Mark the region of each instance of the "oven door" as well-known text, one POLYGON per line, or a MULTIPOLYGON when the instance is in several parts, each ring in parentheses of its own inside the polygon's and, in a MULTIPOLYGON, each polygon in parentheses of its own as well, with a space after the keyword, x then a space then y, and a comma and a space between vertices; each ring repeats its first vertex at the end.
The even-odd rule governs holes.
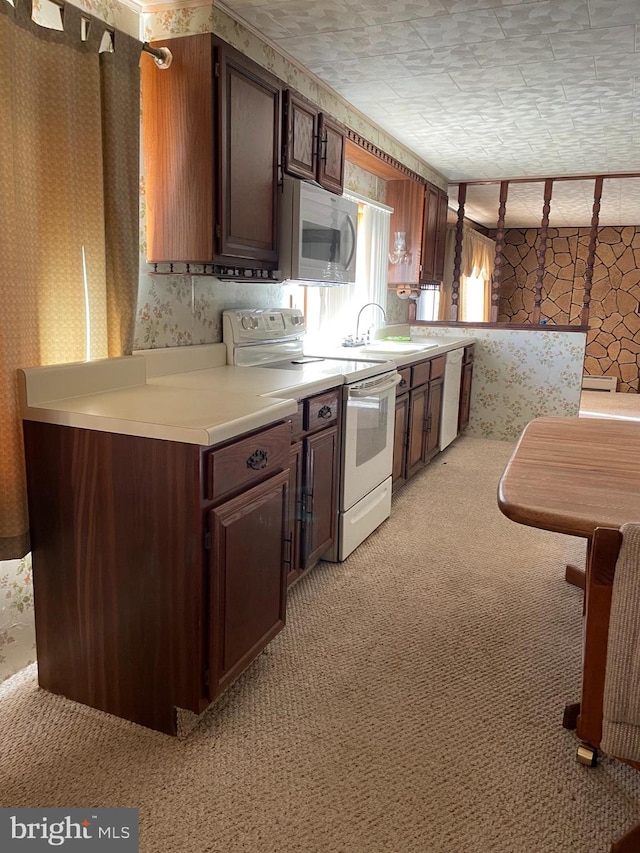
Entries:
POLYGON ((400 380, 399 373, 393 372, 371 379, 345 386, 344 417, 343 425, 344 435, 340 511, 345 512, 391 475, 392 471, 395 412, 395 389, 400 380))

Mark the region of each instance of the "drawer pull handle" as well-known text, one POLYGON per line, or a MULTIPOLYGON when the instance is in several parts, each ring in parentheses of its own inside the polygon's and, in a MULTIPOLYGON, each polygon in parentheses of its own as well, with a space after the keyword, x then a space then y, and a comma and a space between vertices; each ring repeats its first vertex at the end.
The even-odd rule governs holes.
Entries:
POLYGON ((268 455, 267 451, 258 449, 246 460, 246 466, 254 470, 264 469, 268 463, 268 455))
POLYGON ((318 416, 323 419, 330 419, 332 416, 332 408, 326 405, 321 407, 318 413, 318 416))
POLYGON ((407 387, 407 383, 406 379, 402 378, 399 383, 399 387, 403 388, 407 387))

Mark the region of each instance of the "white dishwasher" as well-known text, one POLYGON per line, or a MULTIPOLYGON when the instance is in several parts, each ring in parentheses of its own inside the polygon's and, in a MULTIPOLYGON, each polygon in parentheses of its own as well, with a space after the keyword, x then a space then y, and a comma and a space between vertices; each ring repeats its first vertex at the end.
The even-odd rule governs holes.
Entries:
POLYGON ((439 449, 443 451, 458 435, 458 422, 462 366, 464 351, 463 347, 446 352, 446 358, 441 421, 439 440, 439 449))

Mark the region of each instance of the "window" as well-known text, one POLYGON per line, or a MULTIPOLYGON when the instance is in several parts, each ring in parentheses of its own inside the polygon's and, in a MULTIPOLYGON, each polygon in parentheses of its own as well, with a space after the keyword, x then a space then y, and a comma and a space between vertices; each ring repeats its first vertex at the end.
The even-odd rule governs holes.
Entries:
MULTIPOLYGON (((458 320, 466 322, 485 322, 489 320, 491 304, 491 286, 495 257, 495 242, 469 227, 465 225, 463 230, 462 249, 460 261, 460 279, 458 320)), ((439 315, 438 319, 445 320, 449 318, 453 277, 456 230, 456 226, 448 226, 445 260, 444 277, 441 292, 439 315)), ((426 316, 419 319, 431 319, 426 316)))

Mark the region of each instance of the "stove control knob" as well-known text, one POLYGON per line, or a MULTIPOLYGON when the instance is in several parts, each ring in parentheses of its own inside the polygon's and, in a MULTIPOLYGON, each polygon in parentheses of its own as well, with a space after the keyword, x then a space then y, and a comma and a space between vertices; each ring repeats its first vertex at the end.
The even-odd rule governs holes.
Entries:
POLYGON ((253 318, 246 316, 242 318, 241 323, 243 328, 248 330, 249 329, 253 328, 253 318))

